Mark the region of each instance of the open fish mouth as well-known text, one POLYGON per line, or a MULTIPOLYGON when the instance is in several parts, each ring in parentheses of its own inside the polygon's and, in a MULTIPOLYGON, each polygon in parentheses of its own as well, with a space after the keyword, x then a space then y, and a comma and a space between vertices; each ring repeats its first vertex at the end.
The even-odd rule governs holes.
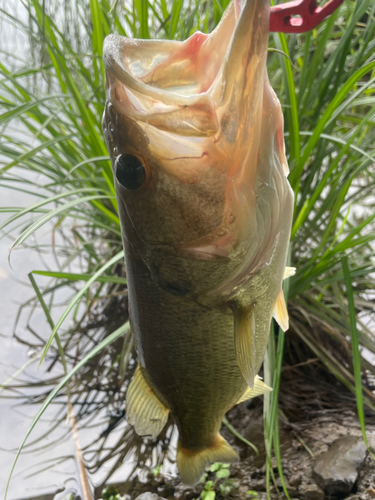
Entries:
POLYGON ((108 97, 119 111, 131 118, 154 126, 160 129, 184 136, 209 137, 218 134, 226 107, 232 111, 240 106, 245 98, 248 102, 260 101, 264 78, 269 25, 269 0, 247 0, 242 7, 241 0, 233 0, 216 29, 209 35, 198 32, 183 42, 158 40, 136 40, 112 34, 105 39, 103 55, 107 76, 108 97))
POLYGON ((191 293, 210 295, 229 295, 234 287, 246 282, 273 259, 276 251, 289 236, 292 205, 292 194, 286 178, 288 173, 283 136, 283 118, 280 104, 269 83, 266 69, 268 45, 270 5, 269 0, 232 0, 216 29, 209 35, 198 32, 185 41, 139 40, 113 35, 105 39, 103 56, 106 70, 107 104, 104 120, 104 131, 112 161, 124 237, 137 239, 144 263, 158 275, 166 274, 171 262, 160 263, 160 245, 167 247, 178 262, 181 290, 189 281, 191 293), (144 164, 144 184, 134 191, 121 185, 117 172, 118 159, 131 157, 144 164), (220 260, 215 272, 207 271, 210 276, 205 280, 201 280, 201 272, 192 272, 197 260, 220 260))

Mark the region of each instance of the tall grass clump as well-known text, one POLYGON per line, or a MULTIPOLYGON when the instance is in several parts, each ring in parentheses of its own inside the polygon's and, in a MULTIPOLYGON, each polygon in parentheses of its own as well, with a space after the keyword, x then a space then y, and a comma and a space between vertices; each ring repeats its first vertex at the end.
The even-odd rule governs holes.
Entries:
MULTIPOLYGON (((291 173, 289 179, 295 194, 295 210, 288 265, 296 267, 296 275, 285 282, 291 329, 285 333, 276 326, 272 331, 265 364, 265 379, 275 390, 265 397, 265 432, 268 457, 275 453, 282 477, 278 431, 278 397, 283 363, 298 364, 316 356, 318 363, 306 363, 301 372, 312 377, 326 372, 355 394, 361 426, 365 437, 365 407, 374 411, 375 339, 371 326, 373 322, 375 217, 373 193, 375 177, 375 4, 371 0, 347 1, 315 30, 304 35, 270 35, 270 51, 268 69, 271 82, 283 106, 285 118, 285 137, 291 173)), ((217 24, 228 1, 137 0, 109 3, 104 0, 67 0, 63 17, 55 13, 52 0, 44 9, 38 0, 23 3, 29 15, 27 24, 5 9, 1 10, 2 22, 12 24, 30 40, 32 59, 15 58, 9 52, 0 64, 1 188, 35 193, 37 201, 30 207, 3 207, 11 215, 1 230, 14 238, 12 250, 27 244, 37 229, 48 222, 52 236, 57 235, 61 245, 57 268, 51 271, 34 271, 34 287, 47 315, 54 315, 54 297, 57 289, 65 288, 70 294, 65 312, 53 321, 51 336, 40 358, 54 345, 54 337, 69 351, 73 328, 65 323, 69 316, 79 325, 101 299, 126 294, 126 277, 123 272, 120 230, 110 163, 101 130, 101 118, 105 101, 102 49, 104 37, 113 32, 133 37, 183 39, 197 30, 208 32, 217 24), (51 280, 37 286, 40 273, 51 280)), ((123 333, 122 329, 82 351, 80 361, 48 396, 35 419, 34 424, 52 399, 93 354, 123 333)), ((129 360, 129 350, 124 348, 121 355, 129 360)), ((269 459, 267 477, 273 475, 269 459)))

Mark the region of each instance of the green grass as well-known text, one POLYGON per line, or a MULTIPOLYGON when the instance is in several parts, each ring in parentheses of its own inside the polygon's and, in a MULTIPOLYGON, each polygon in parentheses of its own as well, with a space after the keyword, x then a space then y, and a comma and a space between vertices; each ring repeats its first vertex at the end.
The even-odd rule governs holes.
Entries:
MULTIPOLYGON (((278 429, 278 396, 286 341, 296 335, 333 375, 357 396, 359 422, 365 435, 364 405, 375 410, 375 398, 367 374, 375 375, 375 366, 364 357, 362 347, 375 354, 375 336, 364 320, 364 314, 373 316, 375 219, 373 193, 375 182, 374 158, 375 154, 375 4, 371 0, 347 1, 328 20, 307 35, 270 35, 270 46, 286 53, 290 60, 278 52, 270 52, 268 66, 269 76, 283 106, 285 118, 285 138, 291 174, 289 178, 296 197, 289 262, 297 268, 296 275, 286 282, 291 327, 289 332, 273 330, 265 364, 265 380, 275 391, 266 395, 264 408, 267 461, 268 493, 272 474, 270 458, 274 452, 282 475, 278 429)), ((64 346, 73 332, 65 323, 69 311, 77 325, 81 323, 96 302, 125 284, 118 265, 122 250, 111 168, 101 129, 101 118, 105 101, 102 47, 104 36, 114 32, 129 36, 184 39, 198 29, 208 32, 217 24, 228 1, 198 1, 136 0, 126 3, 101 0, 77 0, 77 10, 66 0, 66 18, 58 22, 35 0, 29 0, 30 23, 26 24, 2 8, 2 22, 11 23, 28 36, 32 49, 32 61, 15 59, 10 52, 0 64, 0 125, 3 137, 0 143, 1 187, 22 192, 34 192, 40 201, 29 207, 3 207, 11 215, 2 228, 3 233, 13 237, 13 249, 28 243, 35 231, 47 222, 53 235, 58 234, 64 249, 52 249, 59 253, 59 267, 50 272, 36 270, 33 274, 51 278, 41 285, 33 278, 45 305, 52 314, 58 289, 71 289, 71 295, 66 312, 54 323, 52 336, 46 346, 45 355, 57 332, 64 346)), ((64 379, 72 378, 91 351, 83 352, 80 362, 64 379)), ((48 395, 42 410, 63 386, 62 382, 48 395)), ((123 349, 123 354, 129 360, 129 350, 123 349)), ((33 427, 41 414, 41 409, 33 423, 33 427)))

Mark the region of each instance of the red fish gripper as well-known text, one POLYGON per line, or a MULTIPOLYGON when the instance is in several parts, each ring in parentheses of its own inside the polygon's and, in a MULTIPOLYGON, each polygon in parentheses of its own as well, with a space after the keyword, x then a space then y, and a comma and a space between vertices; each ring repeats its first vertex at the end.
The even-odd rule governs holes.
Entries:
POLYGON ((303 33, 313 29, 336 10, 343 2, 343 0, 331 0, 322 7, 317 6, 316 0, 295 0, 277 5, 271 8, 270 19, 270 32, 297 33, 303 33))

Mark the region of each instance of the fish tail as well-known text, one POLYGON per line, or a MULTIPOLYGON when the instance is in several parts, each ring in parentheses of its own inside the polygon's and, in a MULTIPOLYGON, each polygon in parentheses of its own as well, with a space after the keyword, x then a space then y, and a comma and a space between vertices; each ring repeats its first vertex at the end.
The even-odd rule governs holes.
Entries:
POLYGON ((239 455, 219 433, 216 438, 214 445, 203 449, 195 450, 184 448, 178 442, 177 453, 177 463, 182 482, 187 485, 192 486, 199 482, 203 474, 207 464, 218 462, 229 463, 239 460, 239 455))

